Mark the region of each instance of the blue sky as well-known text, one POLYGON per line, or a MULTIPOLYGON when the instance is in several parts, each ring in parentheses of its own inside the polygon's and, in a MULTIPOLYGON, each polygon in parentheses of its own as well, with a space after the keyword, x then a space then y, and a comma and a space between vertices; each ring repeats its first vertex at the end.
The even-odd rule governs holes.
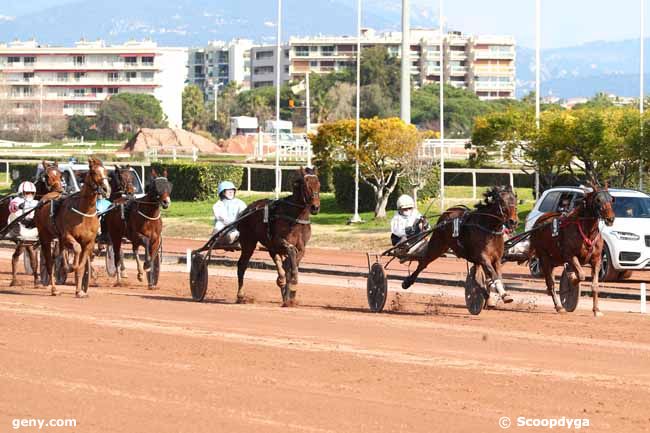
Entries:
MULTIPOLYGON (((639 0, 542 0, 542 47, 549 48, 576 45, 581 43, 598 40, 615 40, 635 38, 639 35, 639 0)), ((534 47, 534 10, 535 0, 445 0, 445 12, 450 27, 471 33, 513 34, 520 46, 534 47)), ((51 6, 74 2, 71 0, 38 0, 16 1, 3 0, 0 4, 0 17, 21 15, 51 6)), ((415 14, 437 24, 438 0, 411 0, 415 14)), ((393 8, 401 7, 401 0, 363 0, 365 7, 372 8, 378 4, 393 8)), ((646 22, 650 23, 650 4, 646 3, 646 22)), ((229 1, 245 2, 245 0, 213 0, 222 6, 229 1)), ((343 0, 355 6, 356 0, 343 0)), ((324 1, 322 0, 303 0, 307 1, 324 1)), ((650 30, 646 30, 646 34, 650 35, 650 30)), ((174 0, 160 0, 161 2, 174 0)))

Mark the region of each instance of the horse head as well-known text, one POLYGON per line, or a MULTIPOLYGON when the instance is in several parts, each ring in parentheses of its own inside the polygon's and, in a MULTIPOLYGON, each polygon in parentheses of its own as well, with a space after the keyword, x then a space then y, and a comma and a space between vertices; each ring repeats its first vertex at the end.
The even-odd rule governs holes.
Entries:
POLYGON ((484 194, 486 205, 496 208, 497 212, 497 216, 501 217, 505 226, 513 231, 517 227, 519 220, 517 209, 517 197, 511 186, 507 185, 508 186, 494 186, 484 194))
POLYGON ((298 174, 293 183, 293 196, 305 206, 303 207, 309 207, 310 213, 313 214, 317 214, 320 209, 320 183, 318 176, 317 169, 307 168, 302 167, 298 170, 298 174))
POLYGON ((167 178, 167 170, 165 169, 161 177, 159 176, 156 170, 152 168, 151 173, 151 178, 150 182, 147 186, 145 191, 150 199, 159 203, 165 209, 167 209, 171 203, 171 194, 173 186, 171 182, 167 178))
POLYGON ((62 192, 64 188, 63 187, 62 174, 58 166, 58 162, 50 163, 44 160, 42 162, 43 170, 39 179, 37 179, 37 183, 41 183, 45 188, 49 192, 53 191, 58 192, 62 192))
POLYGON ((102 163, 99 159, 91 157, 88 161, 89 169, 85 177, 84 186, 90 188, 97 194, 109 197, 111 193, 111 189, 106 174, 106 170, 102 163))
POLYGON ((613 207, 614 199, 608 191, 608 186, 606 183, 605 188, 600 188, 599 184, 595 181, 591 181, 590 185, 593 190, 586 192, 583 202, 584 209, 590 214, 588 215, 596 218, 603 219, 607 226, 612 226, 615 219, 615 213, 613 207))
POLYGON ((134 195, 136 191, 134 183, 134 177, 130 165, 123 167, 116 165, 115 170, 110 173, 110 185, 112 193, 115 194, 121 193, 130 196, 134 195))

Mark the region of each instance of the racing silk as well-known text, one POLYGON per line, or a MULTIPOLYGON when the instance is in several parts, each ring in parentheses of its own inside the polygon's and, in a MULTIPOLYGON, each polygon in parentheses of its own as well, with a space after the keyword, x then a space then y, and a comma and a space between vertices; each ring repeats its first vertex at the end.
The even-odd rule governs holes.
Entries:
POLYGON ((418 211, 414 209, 409 216, 402 215, 397 211, 391 221, 391 230, 392 234, 396 236, 401 238, 406 236, 406 227, 412 227, 421 216, 421 215, 418 211))
POLYGON ((111 202, 108 200, 104 198, 98 198, 96 202, 96 209, 98 213, 101 213, 105 211, 111 206, 111 202))
MULTIPOLYGON (((9 211, 13 216, 12 220, 22 215, 26 212, 36 207, 39 201, 32 199, 28 200, 23 197, 16 197, 12 199, 9 205, 9 211), (24 207, 21 209, 21 205, 24 207)), ((32 213, 24 218, 28 219, 33 219, 33 213, 32 213)))
POLYGON ((246 204, 241 200, 237 198, 231 199, 222 199, 216 202, 213 207, 214 221, 215 219, 214 230, 216 231, 220 230, 228 224, 234 221, 242 211, 246 208, 246 204))

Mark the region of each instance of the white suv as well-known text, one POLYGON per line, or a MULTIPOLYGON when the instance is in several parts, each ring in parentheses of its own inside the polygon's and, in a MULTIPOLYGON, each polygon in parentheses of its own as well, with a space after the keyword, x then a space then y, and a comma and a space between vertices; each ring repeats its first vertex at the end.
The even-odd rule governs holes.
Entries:
MULTIPOLYGON (((65 187, 65 191, 69 193, 73 193, 80 190, 85 176, 88 171, 88 164, 66 163, 59 163, 58 166, 62 174, 62 179, 65 187)), ((144 196, 144 190, 139 176, 136 170, 132 166, 130 170, 132 172, 134 179, 135 195, 138 199, 144 196)), ((37 168, 36 178, 38 178, 43 170, 42 164, 39 164, 37 168)), ((110 165, 104 165, 108 172, 114 171, 116 166, 110 165)))
MULTIPOLYGON (((650 269, 650 196, 642 192, 628 189, 608 189, 614 200, 613 206, 616 217, 613 226, 608 227, 601 221, 600 228, 605 244, 603 251, 603 258, 600 281, 613 281, 630 276, 632 270, 650 269)), ((544 213, 572 209, 577 198, 584 195, 584 189, 572 187, 557 187, 545 191, 526 218, 525 230, 531 230, 538 218, 544 213)), ((532 276, 542 276, 537 259, 532 259, 529 263, 532 276)))

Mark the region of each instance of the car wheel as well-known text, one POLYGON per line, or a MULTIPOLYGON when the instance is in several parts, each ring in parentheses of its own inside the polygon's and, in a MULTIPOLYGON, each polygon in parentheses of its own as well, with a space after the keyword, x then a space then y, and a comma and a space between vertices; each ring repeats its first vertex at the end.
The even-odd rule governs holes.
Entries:
POLYGON ((609 249, 606 242, 603 247, 602 256, 601 267, 599 275, 599 281, 614 281, 618 280, 619 276, 619 272, 615 270, 612 263, 611 256, 609 249))
POLYGON ((528 261, 528 265, 531 276, 538 278, 540 278, 544 275, 541 268, 540 261, 537 257, 533 257, 528 261))

